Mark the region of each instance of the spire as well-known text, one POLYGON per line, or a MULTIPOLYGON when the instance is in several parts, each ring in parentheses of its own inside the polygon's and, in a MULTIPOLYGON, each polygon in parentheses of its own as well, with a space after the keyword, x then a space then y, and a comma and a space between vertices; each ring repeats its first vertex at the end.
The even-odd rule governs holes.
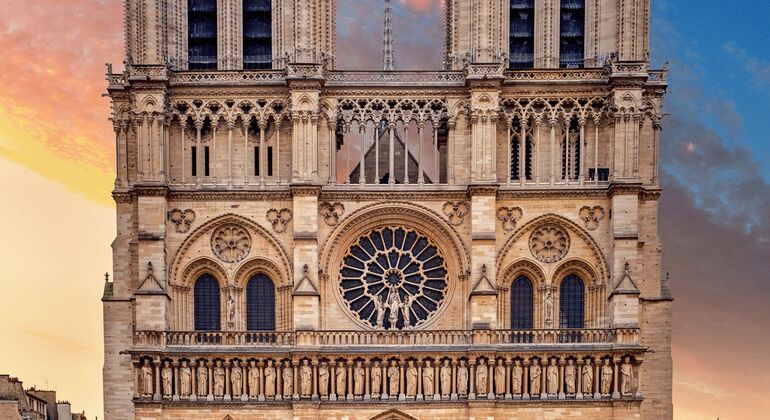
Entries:
POLYGON ((385 10, 384 33, 383 46, 383 71, 393 71, 394 69, 393 33, 392 28, 392 13, 391 0, 385 0, 386 9, 385 10))

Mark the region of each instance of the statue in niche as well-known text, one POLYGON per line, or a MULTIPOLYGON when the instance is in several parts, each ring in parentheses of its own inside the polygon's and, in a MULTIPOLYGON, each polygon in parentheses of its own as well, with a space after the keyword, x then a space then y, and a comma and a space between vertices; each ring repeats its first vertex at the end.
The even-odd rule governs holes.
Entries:
POLYGON ((285 397, 289 397, 293 394, 294 390, 294 374, 293 369, 290 361, 285 361, 282 370, 283 394, 285 397))
POLYGON ((568 359, 564 374, 565 380, 566 393, 569 395, 573 395, 576 394, 576 367, 573 363, 573 359, 568 359))
POLYGON ((168 360, 166 360, 161 371, 161 378, 162 384, 163 396, 171 396, 173 392, 172 384, 173 380, 173 376, 172 369, 168 360))
POLYGON ((613 372, 612 366, 610 366, 610 359, 605 359, 604 363, 601 368, 601 393, 604 395, 610 395, 613 372))
POLYGON ((546 314, 545 324, 549 329, 553 324, 553 315, 554 305, 552 293, 549 289, 546 296, 545 306, 546 314))
POLYGON ((495 366, 494 375, 494 379, 496 390, 496 395, 504 395, 506 391, 506 369, 504 363, 502 359, 498 359, 497 365, 495 366))
POLYGON ((588 394, 592 393, 593 389, 593 385, 594 375, 593 370, 591 364, 591 360, 586 360, 584 365, 582 369, 582 392, 588 394))
POLYGON ((425 365, 423 369, 422 381, 423 389, 423 394, 427 396, 428 395, 434 395, 435 393, 434 368, 433 370, 430 359, 429 361, 425 361, 425 365))
POLYGON ((374 310, 376 317, 375 316, 376 321, 376 325, 379 329, 384 327, 385 310, 386 308, 385 302, 381 294, 380 294, 373 300, 374 304, 374 310))
POLYGON ((469 374, 467 365, 465 360, 461 360, 457 369, 457 394, 463 396, 468 395, 468 385, 469 374))
POLYGON ((534 359, 530 368, 529 374, 530 386, 530 395, 539 395, 541 392, 541 383, 542 369, 537 359, 534 359))
POLYGON ((411 307, 414 301, 414 297, 410 296, 401 304, 400 310, 401 309, 403 320, 404 318, 404 329, 410 328, 411 324, 410 317, 411 319, 411 307))
POLYGON ((441 391, 441 395, 446 397, 450 395, 451 391, 452 368, 451 368, 449 359, 445 359, 440 369, 441 391))
POLYGON ((330 375, 328 362, 322 361, 319 366, 318 370, 319 386, 319 392, 320 396, 325 397, 329 397, 329 379, 330 375))
POLYGON ((476 372, 476 390, 477 395, 486 395, 487 393, 488 368, 484 359, 481 359, 477 367, 476 372))
POLYGON ((553 395, 558 394, 559 384, 559 369, 554 359, 551 359, 550 363, 547 368, 546 374, 547 386, 547 393, 553 395))
POLYGON ((239 397, 243 394, 242 390, 243 382, 243 371, 239 363, 241 362, 235 361, 231 370, 231 385, 232 393, 233 397, 239 397))
POLYGON ((302 364, 300 368, 300 392, 302 396, 310 396, 312 392, 312 367, 311 367, 308 359, 304 359, 302 364))
POLYGON ((365 382, 365 369, 361 360, 357 360, 354 369, 354 396, 361 396, 364 394, 365 382))
POLYGON ((381 391, 382 375, 382 368, 380 362, 377 360, 375 360, 372 365, 370 374, 371 378, 371 391, 373 395, 379 395, 381 391))
POLYGON ((398 314, 401 307, 402 303, 400 296, 397 289, 394 287, 390 289, 388 297, 387 305, 390 312, 389 316, 389 320, 391 329, 397 329, 396 325, 398 320, 398 314))
POLYGON ((144 396, 152 396, 153 392, 153 368, 150 363, 150 359, 145 359, 143 364, 141 368, 141 375, 142 381, 141 394, 144 396))
POLYGON ((389 382, 389 393, 391 396, 395 396, 399 395, 399 385, 400 375, 399 368, 397 365, 397 361, 393 360, 390 367, 388 368, 387 375, 389 382))
POLYGON ((621 393, 624 395, 629 395, 632 393, 632 389, 633 371, 631 362, 630 357, 626 357, 625 362, 621 367, 620 371, 621 377, 621 393))
POLYGON ((217 360, 213 372, 213 377, 214 397, 223 397, 225 389, 225 370, 223 366, 221 360, 217 360))
POLYGON ((406 371, 406 393, 408 397, 414 397, 417 393, 419 372, 413 360, 409 360, 408 365, 406 371))
POLYGON ((335 369, 336 381, 336 394, 339 396, 344 396, 346 393, 346 388, 347 372, 345 367, 344 362, 340 361, 337 365, 337 368, 335 369))
POLYGON ((228 325, 231 331, 235 328, 235 302, 232 290, 228 291, 227 302, 228 325))
POLYGON ((259 382, 259 371, 256 365, 256 360, 251 360, 249 366, 248 376, 249 398, 256 398, 258 394, 259 382))
POLYGON ((522 368, 520 360, 515 360, 514 365, 512 370, 513 382, 512 393, 516 395, 521 395, 522 393, 523 368, 522 368))
POLYGON ((204 396, 208 395, 208 371, 204 361, 200 360, 197 370, 197 396, 204 396))
POLYGON ((266 397, 274 397, 276 394, 276 379, 277 375, 276 373, 276 369, 273 364, 273 360, 268 360, 266 366, 264 370, 265 382, 265 388, 264 392, 266 397))
POLYGON ((181 396, 188 397, 191 393, 191 387, 192 371, 187 361, 183 360, 179 371, 180 377, 180 392, 181 396))

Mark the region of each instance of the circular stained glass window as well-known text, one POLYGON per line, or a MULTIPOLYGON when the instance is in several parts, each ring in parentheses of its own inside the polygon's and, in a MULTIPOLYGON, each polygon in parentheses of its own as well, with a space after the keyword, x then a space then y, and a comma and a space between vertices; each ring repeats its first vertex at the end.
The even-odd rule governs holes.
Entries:
POLYGON ((340 285, 342 296, 349 309, 363 321, 374 327, 388 329, 400 329, 417 327, 429 319, 441 306, 445 298, 448 285, 446 263, 437 246, 424 236, 413 230, 400 227, 388 227, 371 231, 352 245, 343 260, 340 285))

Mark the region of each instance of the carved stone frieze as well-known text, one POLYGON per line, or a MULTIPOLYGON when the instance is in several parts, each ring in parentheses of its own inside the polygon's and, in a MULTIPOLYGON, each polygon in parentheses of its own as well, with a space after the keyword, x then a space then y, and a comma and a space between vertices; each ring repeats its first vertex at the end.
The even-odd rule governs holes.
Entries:
POLYGON ((530 250, 535 258, 545 263, 553 263, 562 259, 567 255, 570 245, 570 237, 566 230, 555 224, 545 224, 533 230, 529 240, 529 244, 530 250))
POLYGON ((174 209, 168 212, 168 220, 175 224, 176 233, 185 233, 189 232, 191 225, 195 221, 196 215, 194 211, 190 209, 182 210, 178 209, 174 209))
POLYGON ((291 210, 287 208, 279 209, 271 209, 267 211, 266 216, 267 220, 271 223, 273 230, 277 233, 282 233, 286 232, 288 224, 293 218, 293 214, 291 210))
POLYGON ((213 253, 221 260, 228 263, 235 263, 243 260, 250 252, 252 245, 251 237, 247 230, 240 226, 233 224, 228 224, 218 228, 212 233, 211 240, 211 248, 213 253))
POLYGON ((515 230, 517 223, 523 216, 523 210, 518 207, 500 207, 497 212, 497 218, 501 223, 504 230, 508 232, 515 230))
POLYGON ((343 215, 345 211, 344 205, 340 202, 323 202, 319 204, 319 213, 323 218, 325 223, 329 226, 336 226, 343 215))
POLYGON ((446 202, 443 207, 443 211, 452 226, 458 226, 462 224, 466 215, 470 212, 470 207, 468 203, 463 201, 464 202, 446 202))
POLYGON ((595 230, 599 227, 600 221, 607 215, 603 207, 599 206, 589 207, 591 206, 585 206, 580 209, 579 214, 580 219, 584 222, 586 229, 591 230, 595 230))

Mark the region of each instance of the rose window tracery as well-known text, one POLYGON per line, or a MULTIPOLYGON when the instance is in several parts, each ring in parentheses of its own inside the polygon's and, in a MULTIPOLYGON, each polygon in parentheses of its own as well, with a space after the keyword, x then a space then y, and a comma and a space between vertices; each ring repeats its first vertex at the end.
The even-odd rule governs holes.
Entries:
POLYGON ((543 262, 548 263, 552 263, 560 260, 565 257, 569 249, 570 244, 570 240, 569 236, 565 230, 559 226, 550 224, 539 227, 534 230, 530 237, 529 243, 530 249, 534 257, 543 262))
POLYGON ((223 261, 229 263, 234 263, 243 260, 249 253, 251 249, 251 238, 248 232, 243 228, 237 225, 226 225, 219 228, 212 234, 211 241, 212 252, 223 261))
POLYGON ((340 287, 342 296, 347 306, 361 321, 376 328, 393 329, 415 328, 423 324, 435 314, 444 302, 448 285, 446 263, 438 247, 417 231, 400 227, 387 227, 369 232, 351 246, 342 263, 340 287))

